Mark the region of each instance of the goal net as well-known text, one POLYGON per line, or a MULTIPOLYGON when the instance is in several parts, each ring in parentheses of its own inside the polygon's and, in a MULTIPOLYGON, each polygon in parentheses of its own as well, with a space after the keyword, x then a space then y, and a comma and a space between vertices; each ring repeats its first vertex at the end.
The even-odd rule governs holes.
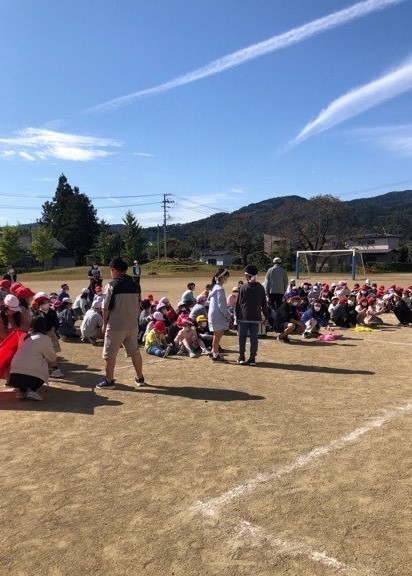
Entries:
POLYGON ((299 278, 302 273, 310 277, 315 274, 320 273, 340 273, 346 275, 350 274, 352 279, 356 280, 357 271, 361 270, 365 276, 365 270, 362 255, 358 250, 350 249, 345 250, 329 250, 307 251, 296 251, 296 278, 299 278))

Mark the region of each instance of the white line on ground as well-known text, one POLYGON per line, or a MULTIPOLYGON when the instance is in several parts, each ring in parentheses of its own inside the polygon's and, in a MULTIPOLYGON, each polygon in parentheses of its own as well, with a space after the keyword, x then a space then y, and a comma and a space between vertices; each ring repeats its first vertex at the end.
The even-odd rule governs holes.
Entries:
POLYGON ((260 473, 254 478, 229 490, 221 495, 204 502, 200 501, 195 502, 192 506, 194 510, 206 516, 210 516, 214 517, 218 516, 219 509, 233 500, 255 491, 262 483, 275 482, 281 479, 285 476, 301 469, 307 465, 312 463, 328 455, 344 448, 347 444, 355 442, 365 434, 375 429, 392 420, 398 416, 412 411, 412 401, 405 405, 396 407, 390 410, 384 411, 382 415, 375 418, 366 425, 351 432, 335 440, 324 446, 318 447, 303 455, 298 457, 295 461, 272 472, 260 473))
POLYGON ((381 344, 391 344, 397 346, 412 346, 412 342, 398 342, 390 341, 384 340, 386 341, 376 340, 369 340, 368 343, 368 345, 376 343, 381 344))
POLYGON ((334 569, 343 574, 350 576, 367 576, 372 574, 370 570, 355 568, 347 565, 322 551, 315 550, 310 546, 302 542, 294 541, 285 541, 275 537, 262 528, 243 520, 234 528, 231 540, 232 546, 236 548, 246 546, 256 546, 260 547, 270 545, 276 552, 293 556, 303 556, 312 561, 334 569))

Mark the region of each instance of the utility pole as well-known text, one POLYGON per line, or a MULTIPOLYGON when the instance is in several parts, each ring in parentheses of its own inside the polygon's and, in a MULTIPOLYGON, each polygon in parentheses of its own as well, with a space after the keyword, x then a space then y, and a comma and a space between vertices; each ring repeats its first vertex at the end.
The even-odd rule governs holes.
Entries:
POLYGON ((157 226, 157 258, 159 261, 160 257, 160 228, 158 224, 157 226))
POLYGON ((162 203, 163 207, 163 213, 164 217, 163 221, 164 243, 164 256, 166 259, 167 255, 167 224, 166 224, 168 217, 168 205, 174 203, 174 201, 167 198, 172 195, 170 194, 163 194, 163 199, 162 203))

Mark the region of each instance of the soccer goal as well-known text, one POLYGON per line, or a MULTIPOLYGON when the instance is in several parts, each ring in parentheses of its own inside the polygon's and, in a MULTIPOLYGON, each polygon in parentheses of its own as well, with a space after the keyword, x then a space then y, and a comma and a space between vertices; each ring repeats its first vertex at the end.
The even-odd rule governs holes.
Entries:
POLYGON ((312 274, 322 272, 351 273, 352 280, 356 280, 356 273, 359 268, 362 270, 365 277, 365 269, 362 254, 359 250, 353 249, 348 249, 344 250, 332 250, 296 251, 296 279, 299 278, 303 268, 306 268, 306 272, 310 278, 312 274))

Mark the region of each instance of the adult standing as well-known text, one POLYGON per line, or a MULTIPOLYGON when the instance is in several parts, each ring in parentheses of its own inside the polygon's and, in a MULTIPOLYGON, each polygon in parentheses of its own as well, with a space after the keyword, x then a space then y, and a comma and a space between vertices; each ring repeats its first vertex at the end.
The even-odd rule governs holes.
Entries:
POLYGON ((134 260, 134 264, 132 268, 132 274, 133 280, 137 287, 138 287, 138 292, 140 296, 141 293, 141 287, 140 283, 141 273, 141 268, 139 262, 136 260, 134 260))
POLYGON ((244 271, 247 282, 239 287, 238 296, 235 307, 238 325, 239 347, 239 357, 237 363, 242 365, 246 364, 252 366, 256 366, 256 357, 258 349, 258 335, 260 323, 262 322, 262 313, 267 321, 269 313, 264 287, 256 279, 258 272, 257 266, 249 265, 245 267, 244 271), (248 333, 250 338, 250 357, 246 362, 245 358, 246 341, 248 333))
POLYGON ((274 265, 268 269, 265 279, 265 289, 268 301, 276 311, 282 303, 288 286, 288 276, 286 270, 280 265, 282 261, 280 257, 275 257, 273 260, 274 265))
POLYGON ((144 379, 142 371, 142 359, 138 345, 138 324, 137 319, 140 307, 140 296, 136 285, 133 281, 132 277, 126 274, 128 266, 123 259, 116 257, 109 264, 112 280, 105 288, 105 297, 102 305, 103 315, 103 325, 102 330, 104 337, 103 358, 105 362, 105 379, 97 385, 97 388, 106 389, 115 389, 114 372, 117 354, 122 344, 128 357, 130 357, 136 372, 135 383, 138 387, 144 385, 144 379))
POLYGON ((209 304, 208 317, 209 329, 213 332, 212 349, 211 357, 212 361, 224 361, 224 359, 219 352, 219 345, 224 332, 224 331, 228 329, 231 321, 231 316, 226 303, 226 298, 223 286, 226 283, 230 273, 224 268, 219 268, 212 280, 212 289, 208 296, 209 304))

